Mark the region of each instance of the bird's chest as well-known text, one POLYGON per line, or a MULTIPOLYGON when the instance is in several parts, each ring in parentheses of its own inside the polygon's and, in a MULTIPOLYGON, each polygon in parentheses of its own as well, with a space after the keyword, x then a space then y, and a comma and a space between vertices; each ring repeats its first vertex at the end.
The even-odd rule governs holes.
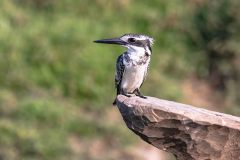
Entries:
POLYGON ((133 82, 139 83, 138 82, 138 80, 140 84, 143 80, 147 67, 146 65, 137 65, 135 66, 126 66, 124 73, 124 79, 125 77, 128 81, 133 82))
POLYGON ((124 55, 124 65, 127 67, 134 67, 132 68, 137 67, 144 66, 148 65, 148 64, 150 60, 150 56, 144 54, 140 56, 132 55, 124 55))
POLYGON ((124 62, 125 69, 123 75, 122 83, 121 85, 124 92, 131 93, 136 89, 140 87, 144 79, 147 69, 150 59, 149 57, 126 57, 130 59, 125 59, 124 62))
POLYGON ((131 93, 136 89, 140 87, 143 81, 146 69, 146 66, 144 65, 139 65, 137 66, 126 66, 123 76, 122 83, 121 85, 123 90, 125 91, 123 92, 131 93))

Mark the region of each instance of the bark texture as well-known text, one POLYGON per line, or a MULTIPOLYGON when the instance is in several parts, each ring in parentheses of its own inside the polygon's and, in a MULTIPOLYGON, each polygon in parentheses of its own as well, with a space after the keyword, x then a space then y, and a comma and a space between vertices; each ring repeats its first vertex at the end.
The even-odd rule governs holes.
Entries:
POLYGON ((145 141, 161 150, 164 150, 170 152, 176 156, 177 160, 240 160, 240 118, 238 117, 194 107, 192 106, 159 99, 151 97, 147 97, 147 99, 143 99, 138 97, 127 97, 120 94, 117 98, 117 105, 128 128, 141 137, 145 141))

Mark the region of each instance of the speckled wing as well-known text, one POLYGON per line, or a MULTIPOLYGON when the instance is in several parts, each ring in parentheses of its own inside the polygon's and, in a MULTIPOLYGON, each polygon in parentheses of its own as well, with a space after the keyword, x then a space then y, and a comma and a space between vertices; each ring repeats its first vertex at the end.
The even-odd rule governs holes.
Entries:
POLYGON ((123 63, 123 54, 119 56, 117 60, 116 66, 115 79, 115 86, 117 89, 117 95, 120 94, 121 87, 121 83, 125 68, 124 64, 123 63))

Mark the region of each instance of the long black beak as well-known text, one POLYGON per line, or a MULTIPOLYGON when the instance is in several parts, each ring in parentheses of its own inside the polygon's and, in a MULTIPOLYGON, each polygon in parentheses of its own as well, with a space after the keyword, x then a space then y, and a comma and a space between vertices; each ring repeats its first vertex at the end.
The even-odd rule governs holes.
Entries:
POLYGON ((108 39, 96 40, 93 42, 98 43, 113 44, 124 45, 128 44, 127 43, 119 38, 111 38, 113 39, 108 39))

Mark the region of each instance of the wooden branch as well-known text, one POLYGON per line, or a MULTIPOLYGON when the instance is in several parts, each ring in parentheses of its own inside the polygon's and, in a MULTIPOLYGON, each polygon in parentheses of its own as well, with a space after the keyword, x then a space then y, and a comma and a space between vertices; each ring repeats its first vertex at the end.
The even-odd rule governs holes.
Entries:
POLYGON ((170 152, 176 156, 177 160, 240 160, 240 118, 238 117, 194 107, 192 106, 159 99, 151 97, 147 97, 147 99, 143 99, 136 96, 129 98, 120 94, 117 98, 117 105, 128 128, 141 137, 145 141, 161 150, 164 150, 170 152))

